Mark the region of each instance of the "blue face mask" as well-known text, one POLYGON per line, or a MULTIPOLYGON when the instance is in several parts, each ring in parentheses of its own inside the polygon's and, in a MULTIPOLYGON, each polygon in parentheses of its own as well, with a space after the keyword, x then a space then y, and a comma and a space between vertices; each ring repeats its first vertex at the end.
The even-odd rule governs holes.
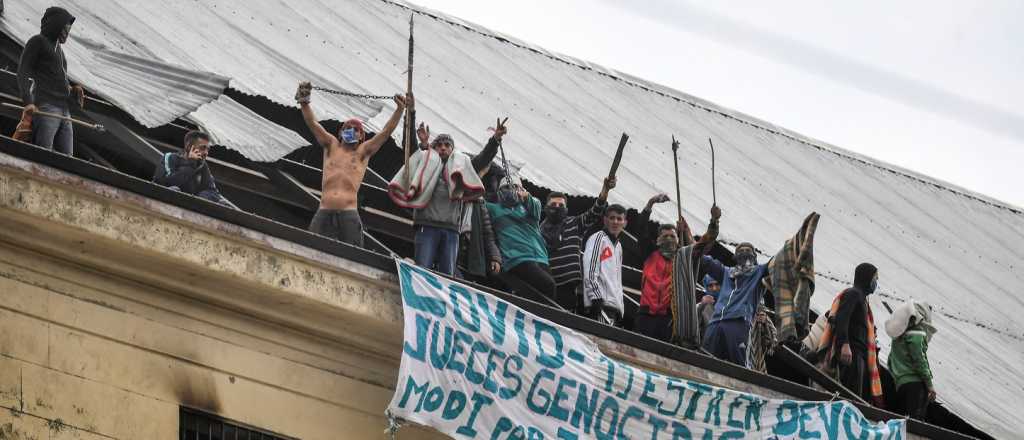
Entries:
POLYGON ((341 133, 341 138, 342 142, 348 144, 352 144, 357 143, 358 139, 357 137, 357 133, 355 129, 350 127, 342 130, 341 133))
POLYGON ((874 293, 877 288, 877 283, 878 285, 877 279, 873 279, 871 283, 868 288, 868 292, 865 293, 869 294, 874 293))

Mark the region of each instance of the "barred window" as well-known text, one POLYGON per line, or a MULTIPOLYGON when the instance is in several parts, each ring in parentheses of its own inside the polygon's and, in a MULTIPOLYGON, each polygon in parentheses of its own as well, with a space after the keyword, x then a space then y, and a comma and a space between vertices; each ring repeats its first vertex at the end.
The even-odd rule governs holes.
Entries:
POLYGON ((179 440, 298 440, 294 438, 272 433, 240 423, 224 419, 214 415, 189 408, 181 407, 179 417, 179 440))

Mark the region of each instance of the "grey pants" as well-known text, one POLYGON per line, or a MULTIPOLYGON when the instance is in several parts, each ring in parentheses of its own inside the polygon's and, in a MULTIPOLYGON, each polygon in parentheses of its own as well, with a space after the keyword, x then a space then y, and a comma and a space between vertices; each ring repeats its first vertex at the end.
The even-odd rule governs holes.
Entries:
POLYGON ((342 210, 324 209, 320 208, 315 214, 309 227, 310 231, 354 246, 363 247, 362 223, 357 210, 342 210))
MULTIPOLYGON (((71 122, 64 120, 37 114, 32 118, 33 139, 33 143, 39 146, 69 155, 73 155, 73 130, 71 122)), ((67 106, 62 106, 46 103, 38 104, 39 111, 67 116, 71 116, 67 106)))

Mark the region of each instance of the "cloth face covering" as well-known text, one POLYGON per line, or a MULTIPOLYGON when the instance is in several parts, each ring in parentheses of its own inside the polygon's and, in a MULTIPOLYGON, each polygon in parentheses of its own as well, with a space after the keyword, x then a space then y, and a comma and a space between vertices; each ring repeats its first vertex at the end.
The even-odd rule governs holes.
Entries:
POLYGON ((545 208, 545 211, 548 221, 554 223, 559 223, 566 217, 567 213, 567 208, 564 206, 550 206, 545 208))
POLYGON ((734 276, 741 275, 746 275, 752 272, 756 266, 756 257, 752 250, 748 248, 743 248, 735 253, 734 259, 738 265, 734 268, 733 274, 734 276))
POLYGON ((342 129, 341 134, 341 139, 344 143, 349 144, 355 144, 358 140, 355 128, 351 128, 342 129))
POLYGON ((516 193, 514 189, 506 186, 505 187, 499 188, 498 195, 499 202, 506 207, 511 207, 515 206, 518 202, 518 198, 516 193))
POLYGON ((558 207, 550 206, 545 208, 546 217, 540 225, 542 235, 549 246, 559 246, 562 240, 562 232, 565 226, 565 220, 567 216, 567 208, 563 206, 558 207))
POLYGON ((678 240, 671 236, 664 237, 660 237, 657 239, 657 243, 660 253, 666 258, 670 258, 678 249, 678 240))

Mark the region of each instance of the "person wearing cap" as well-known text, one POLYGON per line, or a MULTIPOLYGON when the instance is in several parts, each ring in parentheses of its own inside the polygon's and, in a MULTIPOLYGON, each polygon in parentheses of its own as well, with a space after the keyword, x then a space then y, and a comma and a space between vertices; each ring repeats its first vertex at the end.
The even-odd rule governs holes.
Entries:
MULTIPOLYGON (((413 209, 414 243, 414 259, 417 265, 451 276, 455 276, 461 228, 465 203, 480 198, 485 191, 479 175, 495 157, 503 137, 507 132, 504 122, 499 120, 482 152, 471 158, 465 154, 455 154, 455 141, 450 134, 439 134, 431 141, 429 126, 421 123, 416 131, 421 147, 410 158, 411 182, 404 182, 404 167, 397 173, 389 186, 389 197, 400 206, 413 209)), ((500 270, 501 263, 492 259, 488 264, 490 273, 500 270)))
POLYGON ((17 75, 17 82, 20 94, 25 106, 24 112, 32 118, 32 138, 34 144, 69 155, 73 155, 73 129, 70 121, 42 115, 33 115, 38 111, 70 117, 70 107, 81 108, 84 103, 84 89, 80 86, 71 84, 67 71, 67 62, 62 46, 68 40, 75 17, 63 8, 54 6, 46 9, 42 17, 40 33, 30 38, 26 43, 20 58, 17 75))
POLYGON ((318 209, 309 226, 309 231, 355 246, 363 247, 363 228, 357 205, 357 195, 370 159, 392 135, 406 106, 413 106, 412 95, 394 95, 395 109, 381 131, 368 139, 362 121, 355 119, 345 120, 336 136, 329 133, 318 121, 310 105, 312 86, 308 81, 300 83, 295 97, 300 106, 303 118, 318 144, 323 148, 322 195, 318 209))
POLYGON ((702 344, 703 348, 715 356, 741 366, 746 366, 748 339, 753 320, 767 290, 761 280, 769 274, 767 264, 757 264, 756 250, 752 244, 744 242, 735 247, 734 259, 737 264, 732 267, 726 266, 711 256, 703 256, 702 262, 709 276, 720 285, 713 311, 704 334, 702 344))
POLYGON ((932 379, 927 353, 929 343, 936 330, 931 321, 932 307, 924 302, 910 301, 896 309, 885 325, 886 332, 893 339, 888 360, 888 367, 893 377, 896 390, 895 411, 923 421, 927 414, 928 403, 935 400, 936 394, 932 379))

